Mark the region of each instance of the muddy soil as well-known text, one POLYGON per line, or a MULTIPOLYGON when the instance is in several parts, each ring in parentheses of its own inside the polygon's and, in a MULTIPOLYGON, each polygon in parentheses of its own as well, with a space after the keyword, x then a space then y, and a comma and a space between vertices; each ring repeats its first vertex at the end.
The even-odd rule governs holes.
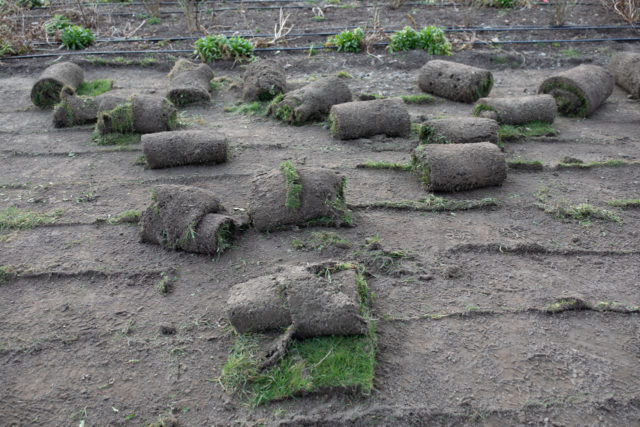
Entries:
MULTIPOLYGON (((634 310, 640 305, 640 210, 610 207, 610 200, 640 198, 640 104, 619 88, 589 119, 558 118, 554 124, 559 135, 504 143, 507 159, 542 160, 543 171, 509 171, 503 186, 438 196, 459 200, 495 197, 500 205, 479 210, 436 212, 354 208, 354 226, 335 229, 312 227, 261 233, 249 229, 220 257, 169 251, 155 245, 141 244, 136 224, 108 224, 125 210, 142 210, 149 204, 151 188, 158 183, 189 184, 213 191, 229 211, 240 215, 249 205, 253 174, 277 168, 286 159, 297 165, 331 168, 347 176, 347 204, 424 199, 428 194, 410 172, 355 168, 366 161, 407 163, 418 139, 377 137, 347 141, 333 140, 325 124, 291 127, 268 118, 224 112, 224 107, 235 104, 242 93, 226 87, 215 93, 211 103, 180 109, 186 129, 201 129, 228 135, 230 159, 226 164, 148 170, 138 164, 142 146, 97 146, 90 143, 92 127, 53 129, 50 113, 33 107, 28 94, 45 61, 13 63, 0 71, 0 91, 9 101, 0 106, 0 211, 10 207, 45 213, 62 210, 54 225, 0 233, 0 263, 17 271, 0 285, 0 417, 3 425, 111 425, 144 425, 170 413, 183 425, 276 424, 305 425, 441 425, 480 424, 632 425, 640 418, 640 314, 608 310, 613 302, 634 310), (230 287, 287 265, 304 265, 330 259, 364 263, 373 293, 379 345, 374 393, 370 396, 328 394, 303 397, 253 408, 223 390, 218 378, 235 338, 224 315, 230 287), (619 214, 621 222, 560 218, 539 207, 585 203, 619 214), (335 231, 351 244, 297 250, 292 241, 312 242, 312 233, 335 231), (555 168, 565 155, 588 162, 622 158, 631 165, 573 169, 555 168), (546 308, 559 299, 577 298, 593 304, 594 309, 547 314, 546 308), (368 250, 366 239, 377 239, 382 249, 368 250), (161 280, 171 284, 168 295, 157 291, 161 280)), ((398 95, 419 93, 416 73, 429 56, 416 52, 379 57, 325 53, 315 55, 272 55, 285 66, 288 79, 300 83, 339 71, 348 71, 351 91, 398 95)), ((518 68, 495 62, 495 56, 508 53, 477 49, 456 54, 450 59, 491 68, 496 84, 490 96, 530 95, 555 69, 569 69, 576 61, 540 47, 517 51, 518 68)), ((80 60, 87 79, 114 78, 116 92, 165 93, 171 60, 160 59, 153 67, 96 65, 80 60)), ((408 107, 412 118, 470 116, 473 106, 437 99, 432 104, 408 107)), ((240 81, 244 68, 225 62, 212 64, 216 75, 240 81)), ((609 54, 590 44, 585 61, 605 65, 609 54)), ((613 48, 638 51, 636 46, 619 44, 613 48)))

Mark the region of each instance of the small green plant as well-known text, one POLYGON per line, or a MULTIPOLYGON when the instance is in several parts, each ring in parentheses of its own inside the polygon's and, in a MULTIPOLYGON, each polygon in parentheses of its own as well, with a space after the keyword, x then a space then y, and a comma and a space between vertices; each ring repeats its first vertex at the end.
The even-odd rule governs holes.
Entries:
POLYGON ((68 18, 64 16, 59 14, 55 14, 54 16, 45 22, 44 26, 46 33, 50 36, 54 35, 57 31, 66 29, 67 28, 73 26, 73 24, 68 18))
POLYGON ((559 52, 564 56, 570 58, 579 58, 583 56, 583 53, 579 50, 573 47, 571 47, 567 49, 561 49, 559 52))
POLYGON ((13 266, 9 265, 0 265, 0 285, 1 285, 7 282, 12 279, 16 276, 16 272, 13 266))
POLYGON ((516 0, 496 0, 496 5, 498 8, 505 9, 509 9, 514 7, 515 1, 516 0))
POLYGON ((146 23, 149 25, 157 25, 162 24, 162 19, 156 16, 151 17, 146 19, 146 23))
POLYGON ((359 27, 353 30, 346 30, 328 39, 327 44, 337 47, 337 51, 350 52, 358 53, 364 45, 364 31, 359 27))
POLYGON ((85 48, 92 44, 95 40, 94 36, 90 30, 80 26, 74 25, 64 29, 60 37, 62 42, 67 49, 74 50, 80 50, 85 48))
POLYGON ((194 54, 204 62, 210 62, 217 59, 230 59, 232 58, 236 60, 249 59, 253 57, 253 46, 250 41, 241 37, 233 37, 230 39, 223 35, 208 35, 196 41, 194 45, 194 54))
POLYGON ((281 164, 280 169, 285 174, 286 186, 286 198, 285 207, 289 209, 298 209, 300 206, 300 197, 302 190, 302 186, 300 183, 300 177, 291 161, 287 160, 281 164))
POLYGON ((443 30, 435 26, 426 27, 419 31, 419 32, 408 26, 398 31, 390 37, 390 41, 388 49, 390 52, 403 51, 414 49, 421 49, 426 51, 431 55, 451 55, 451 45, 443 30))
POLYGON ((337 72, 337 76, 341 78, 350 79, 353 77, 346 71, 344 71, 342 70, 337 72))
POLYGON ((113 84, 113 80, 107 79, 100 79, 96 80, 86 81, 81 82, 76 90, 76 94, 80 96, 97 96, 106 92, 112 89, 113 84))
POLYGON ((225 112, 245 115, 249 116, 260 115, 265 115, 269 104, 265 102, 255 101, 248 103, 244 103, 240 101, 233 105, 224 107, 223 110, 225 112))
MULTIPOLYGON (((42 0, 18 0, 18 4, 19 6, 24 8, 31 9, 44 6, 44 1, 42 0)), ((1 6, 4 3, 0 3, 1 6)))

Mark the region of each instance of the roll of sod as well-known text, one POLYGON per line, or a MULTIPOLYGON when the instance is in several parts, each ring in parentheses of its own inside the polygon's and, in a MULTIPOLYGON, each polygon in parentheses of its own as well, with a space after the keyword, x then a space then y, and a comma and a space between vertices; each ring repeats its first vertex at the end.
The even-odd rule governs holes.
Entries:
POLYGON ((227 313, 231 323, 239 333, 281 329, 292 324, 294 329, 294 337, 305 338, 332 335, 361 335, 367 333, 368 323, 359 315, 360 297, 357 291, 356 277, 354 270, 332 271, 330 281, 323 275, 317 275, 302 267, 286 267, 276 274, 257 278, 235 286, 231 290, 227 305, 227 313))
POLYGON ((65 62, 48 66, 33 86, 31 92, 31 99, 34 104, 41 108, 51 108, 60 101, 60 94, 63 87, 68 86, 75 89, 84 81, 84 71, 77 65, 70 62, 65 62))
POLYGON ((275 98, 269 109, 269 113, 278 119, 291 124, 300 125, 309 121, 325 119, 330 109, 334 105, 352 101, 352 96, 350 91, 344 80, 338 77, 325 77, 311 83, 301 88, 282 95, 275 98))
POLYGON ((499 125, 495 120, 484 118, 462 117, 453 117, 455 118, 435 119, 429 120, 420 127, 420 138, 423 143, 432 144, 432 143, 451 144, 483 142, 485 141, 494 143, 498 143, 498 133, 499 125))
POLYGON ((235 228, 233 219, 222 212, 220 203, 210 191, 195 187, 175 185, 161 185, 153 189, 152 199, 153 203, 142 213, 140 221, 142 242, 157 244, 167 248, 205 254, 219 254, 229 246, 235 228))
POLYGON ((192 130, 188 131, 171 131, 146 134, 141 137, 142 145, 148 168, 155 169, 186 165, 207 164, 214 164, 226 162, 227 156, 227 142, 224 135, 216 135, 206 131, 192 130))
POLYGON ((506 178, 506 164, 504 155, 496 145, 488 142, 469 144, 439 144, 419 145, 414 151, 412 157, 412 164, 414 172, 429 191, 451 192, 468 190, 490 186, 501 185, 506 178))
POLYGON ((420 88, 425 92, 439 96, 454 101, 470 103, 489 94, 493 85, 493 77, 491 72, 487 70, 463 64, 448 61, 438 60, 431 60, 424 65, 419 71, 418 83, 420 88))
POLYGON ((120 104, 111 110, 98 113, 97 130, 102 135, 110 133, 141 133, 141 134, 167 131, 175 127, 176 115, 176 110, 173 104, 165 98, 156 96, 144 95, 132 95, 127 103, 120 104))
POLYGON ((488 118, 496 120, 499 124, 516 125, 520 125, 534 122, 553 123, 557 113, 557 108, 555 100, 552 96, 547 94, 518 97, 492 98, 482 98, 477 101, 473 112, 475 116, 488 118))
POLYGON ((601 104, 605 102, 612 92, 614 84, 613 78, 607 70, 599 66, 583 64, 577 67, 555 74, 543 81, 539 88, 538 93, 550 94, 555 98, 559 114, 571 117, 587 117, 597 110, 601 104))
POLYGON ((210 67, 206 64, 196 64, 184 59, 179 59, 175 64, 168 76, 169 80, 169 89, 167 97, 174 105, 180 106, 198 102, 209 102, 211 98, 210 95, 210 82, 213 78, 214 74, 210 67))
POLYGON ((613 76, 617 85, 621 87, 628 92, 635 98, 640 98, 640 53, 630 52, 618 52, 611 57, 608 68, 609 71, 613 76))
POLYGON ((317 168, 301 168, 296 170, 290 162, 286 162, 281 165, 281 169, 257 175, 254 179, 249 207, 249 214, 255 228, 261 231, 274 229, 286 225, 307 223, 311 221, 316 221, 330 225, 337 225, 346 221, 350 213, 346 210, 344 195, 345 178, 337 172, 329 169, 317 168))
POLYGON ((230 291, 230 295, 227 304, 227 315, 234 328, 240 333, 284 329, 292 323, 287 300, 286 290, 288 279, 276 276, 263 276, 234 286, 230 291))
POLYGON ((248 65, 244 75, 242 96, 244 101, 248 102, 257 101, 269 101, 278 95, 286 91, 286 77, 284 67, 279 63, 273 60, 261 59, 248 65))
POLYGON ((391 137, 408 137, 411 129, 410 117, 404 102, 398 98, 391 98, 368 101, 361 101, 349 102, 335 105, 330 109, 329 120, 331 133, 334 138, 344 140, 368 137, 381 134, 391 137))
POLYGON ((98 114, 103 111, 108 111, 120 104, 127 101, 126 97, 115 95, 108 93, 102 94, 95 97, 81 96, 77 96, 74 90, 69 86, 65 86, 62 90, 60 96, 61 100, 55 107, 53 113, 53 123, 55 128, 60 128, 96 123, 98 114))
POLYGON ((297 281, 287 288, 288 304, 295 329, 295 336, 303 338, 331 335, 364 335, 367 331, 367 322, 359 315, 360 298, 357 291, 355 270, 350 269, 331 273, 331 280, 328 284, 326 278, 313 275, 306 280, 297 281))

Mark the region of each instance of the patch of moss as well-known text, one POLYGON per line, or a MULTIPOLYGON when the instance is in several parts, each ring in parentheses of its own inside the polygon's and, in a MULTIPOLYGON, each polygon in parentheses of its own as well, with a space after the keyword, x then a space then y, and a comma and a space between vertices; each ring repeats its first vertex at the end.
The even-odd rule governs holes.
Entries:
POLYGON ((284 173, 286 182, 286 190, 287 188, 285 207, 289 209, 298 209, 300 206, 300 195, 302 191, 302 186, 300 183, 300 177, 291 161, 287 160, 280 165, 280 170, 284 173))

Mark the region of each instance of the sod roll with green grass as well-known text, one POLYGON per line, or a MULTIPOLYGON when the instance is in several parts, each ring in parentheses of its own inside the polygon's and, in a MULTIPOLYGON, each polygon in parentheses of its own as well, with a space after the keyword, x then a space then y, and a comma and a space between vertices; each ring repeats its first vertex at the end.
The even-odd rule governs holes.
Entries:
POLYGON ((244 74, 243 81, 242 97, 245 102, 262 101, 270 101, 278 95, 286 92, 286 76, 284 68, 282 64, 274 60, 266 59, 261 59, 249 64, 246 69, 244 74))
POLYGON ((426 144, 420 145, 413 151, 412 162, 414 172, 429 191, 451 192, 469 190, 483 187, 501 185, 506 178, 507 172, 506 164, 504 155, 496 145, 488 142, 467 144, 426 144))
POLYGON ((55 107, 52 116, 54 127, 59 128, 69 127, 87 124, 95 123, 100 112, 111 110, 120 104, 127 101, 127 97, 105 93, 94 97, 86 96, 78 96, 70 86, 65 86, 62 90, 60 96, 60 101, 55 107))
POLYGON ((451 117, 453 118, 435 119, 429 120, 423 124, 420 129, 420 138, 422 143, 451 144, 483 142, 488 142, 497 143, 499 124, 494 120, 486 118, 462 117, 451 117))
POLYGON ((185 59, 181 58, 175 64, 168 76, 169 80, 169 89, 167 97, 174 105, 179 106, 200 102, 209 102, 211 98, 210 93, 210 83, 214 76, 213 70, 206 64, 196 64, 185 59))
POLYGON ((587 117, 594 113, 606 100, 612 93, 614 82, 612 75, 604 68, 599 66, 583 64, 577 67, 558 73, 544 80, 538 89, 538 93, 550 94, 555 98, 559 114, 571 117, 587 117))
POLYGON ((632 52, 618 52, 611 57, 608 67, 609 71, 613 76, 617 85, 621 87, 628 92, 635 98, 640 98, 640 53, 632 52))
POLYGON ((555 100, 551 95, 546 94, 542 95, 537 95, 516 97, 482 98, 477 101, 473 112, 474 116, 483 117, 493 119, 501 124, 516 125, 520 125, 532 122, 554 123, 557 112, 557 108, 555 100))
POLYGON ((487 70, 455 62, 439 60, 431 60, 424 65, 419 71, 418 82, 420 88, 425 92, 451 100, 461 102, 471 103, 482 97, 486 97, 491 91, 493 84, 493 77, 491 72, 487 70))
POLYGON ((186 165, 209 164, 224 163, 227 159, 227 141, 225 136, 208 131, 194 130, 187 130, 183 131, 171 131, 146 134, 141 136, 141 141, 146 162, 150 169, 155 169, 186 165))
POLYGON ((128 102, 118 105, 114 109, 107 111, 103 111, 99 113, 96 128, 101 135, 112 133, 118 133, 122 134, 133 133, 138 133, 142 134, 167 131, 171 130, 175 125, 177 112, 175 107, 170 101, 163 97, 148 95, 132 95, 128 102))
POLYGON ((256 175, 253 181, 249 211, 254 227, 260 231, 271 230, 285 225, 302 224, 348 225, 351 221, 351 214, 346 207, 344 196, 345 178, 337 172, 329 169, 319 168, 296 168, 292 163, 287 161, 282 164, 280 169, 256 175))
POLYGON ((31 92, 31 99, 34 104, 41 108, 51 108, 60 101, 60 92, 65 85, 75 89, 84 81, 84 71, 77 65, 70 62, 63 62, 52 65, 45 69, 33 86, 31 92))
POLYGON ((352 101, 352 95, 344 79, 334 76, 319 79, 299 89, 287 93, 274 98, 269 108, 269 114, 280 120, 290 124, 299 125, 309 121, 320 120, 324 120, 333 105, 352 101))
POLYGON ((408 137, 411 130, 410 116, 404 103, 401 98, 390 98, 388 99, 379 99, 368 101, 359 101, 337 104, 331 107, 329 116, 330 130, 333 137, 337 139, 344 140, 369 137, 381 134, 391 137, 408 137))
POLYGON ((230 216, 226 215, 220 203, 212 192, 195 187, 178 185, 162 185, 154 188, 152 195, 152 202, 141 215, 140 222, 140 233, 142 242, 156 244, 171 249, 214 255, 221 253, 231 245, 236 224, 230 216))

